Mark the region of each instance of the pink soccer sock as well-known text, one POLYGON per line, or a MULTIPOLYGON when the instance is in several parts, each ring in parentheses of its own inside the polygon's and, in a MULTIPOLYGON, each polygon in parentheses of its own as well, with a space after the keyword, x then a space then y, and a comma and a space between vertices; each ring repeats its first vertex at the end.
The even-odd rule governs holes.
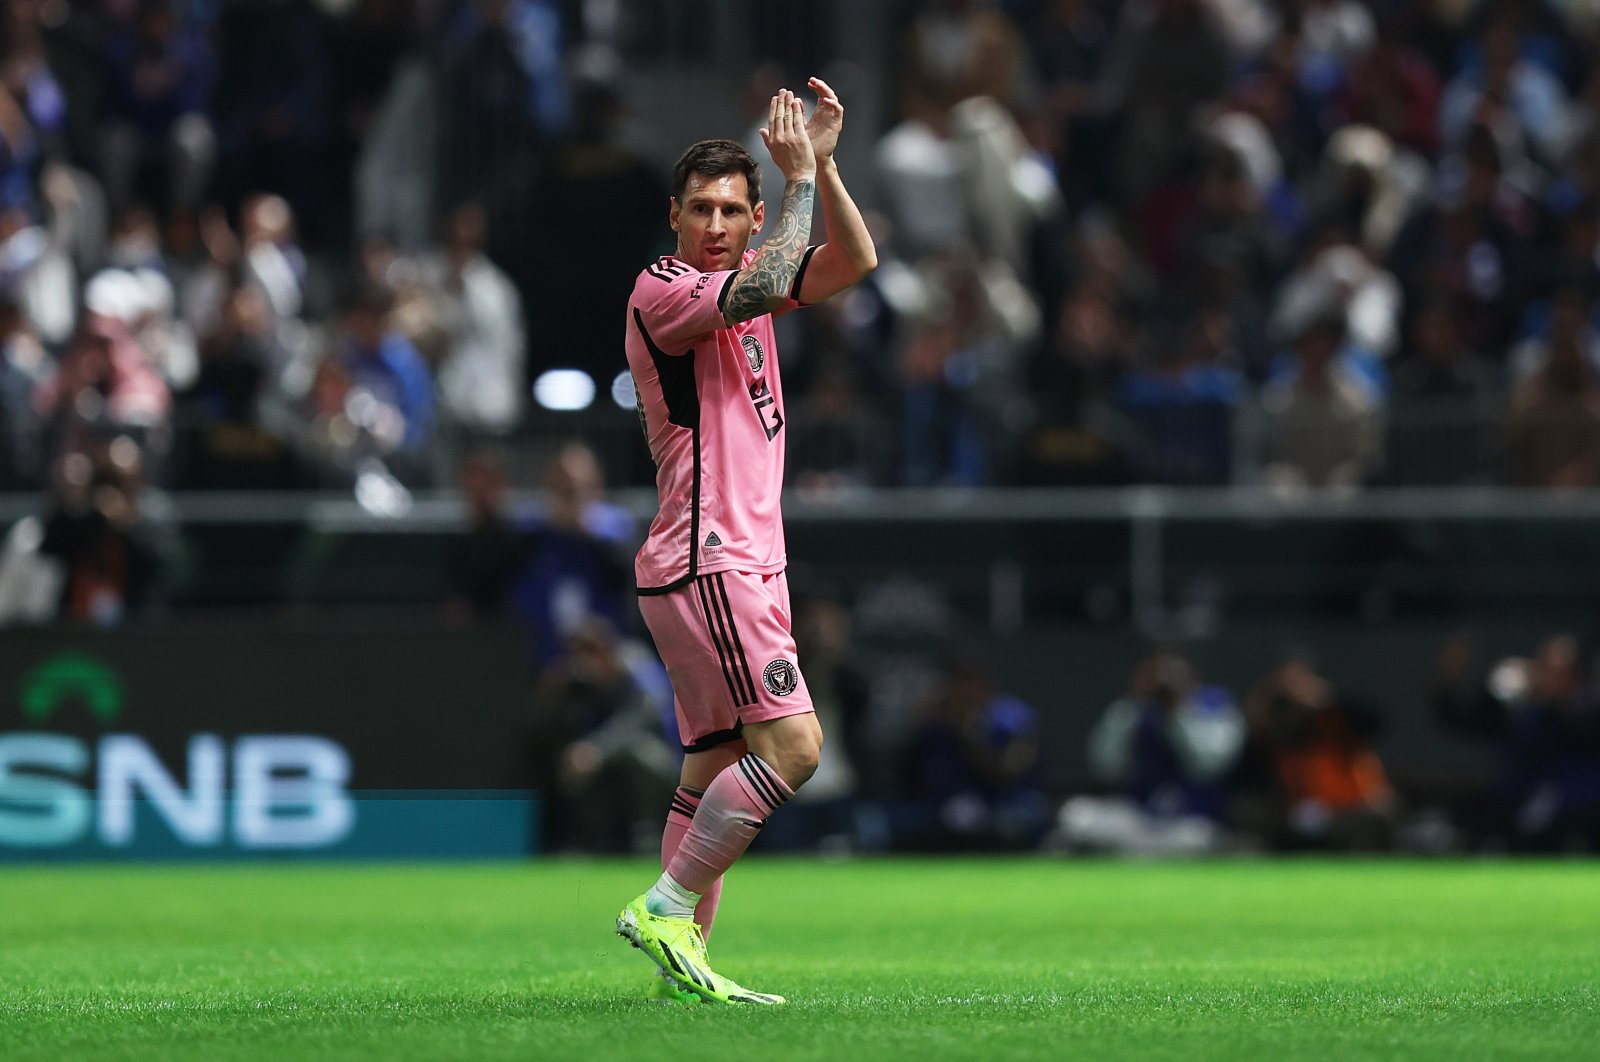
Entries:
MULTIPOLYGON (((690 827, 703 795, 700 791, 681 786, 674 793, 667 817, 662 840, 661 859, 664 870, 678 850, 690 827)), ((723 879, 719 877, 704 890, 695 908, 695 920, 702 928, 703 937, 709 939, 722 891, 723 879)))
POLYGON ((666 867, 666 873, 683 888, 704 895, 748 847, 769 815, 794 794, 792 790, 764 761, 751 752, 718 775, 703 795, 688 831, 666 867))

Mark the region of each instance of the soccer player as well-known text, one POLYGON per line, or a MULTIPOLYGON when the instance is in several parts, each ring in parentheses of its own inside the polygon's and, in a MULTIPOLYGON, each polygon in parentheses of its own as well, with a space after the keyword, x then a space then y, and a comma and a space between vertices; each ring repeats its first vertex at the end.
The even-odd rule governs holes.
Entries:
POLYGON ((685 762, 663 834, 661 878, 619 913, 616 929, 660 967, 649 994, 652 999, 775 1004, 783 997, 749 991, 711 969, 705 945, 719 901, 722 878, 771 815, 813 774, 822 741, 792 638, 780 493, 784 470, 784 404, 772 317, 820 301, 854 284, 876 268, 876 255, 862 217, 847 193, 833 159, 844 108, 825 81, 811 78, 818 101, 808 122, 801 100, 785 88, 772 98, 763 142, 786 179, 775 227, 758 252, 747 249, 750 236, 766 223, 756 161, 733 140, 708 140, 693 144, 676 164, 669 217, 678 248, 640 273, 628 306, 626 350, 644 430, 657 468, 659 510, 635 562, 640 608, 671 678, 685 762), (809 248, 814 194, 821 203, 828 241, 809 248))

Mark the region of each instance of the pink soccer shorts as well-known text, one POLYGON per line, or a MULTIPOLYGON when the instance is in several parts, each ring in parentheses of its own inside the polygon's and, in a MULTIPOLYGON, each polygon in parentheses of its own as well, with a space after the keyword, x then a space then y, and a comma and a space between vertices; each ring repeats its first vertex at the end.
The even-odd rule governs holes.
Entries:
POLYGON ((744 725, 814 711, 810 695, 799 668, 791 626, 789 594, 785 575, 723 571, 701 576, 674 592, 639 597, 641 612, 671 679, 680 738, 686 752, 698 752, 738 738, 744 725))

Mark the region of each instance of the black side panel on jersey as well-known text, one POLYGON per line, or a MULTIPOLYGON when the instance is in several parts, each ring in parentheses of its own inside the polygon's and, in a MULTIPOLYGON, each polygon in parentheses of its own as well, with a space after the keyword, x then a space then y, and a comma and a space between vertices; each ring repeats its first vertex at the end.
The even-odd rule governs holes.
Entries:
POLYGON ((662 586, 636 588, 639 595, 656 595, 668 593, 691 583, 697 575, 701 481, 700 425, 700 406, 694 373, 694 349, 676 357, 668 355, 656 345, 645 327, 640 310, 633 308, 634 321, 648 349, 657 372, 670 423, 692 430, 693 461, 690 534, 688 545, 688 569, 685 575, 662 586))
POLYGON ((694 351, 675 357, 668 355, 655 344, 644 324, 641 312, 633 308, 634 321, 650 353, 657 371, 670 423, 692 429, 698 429, 700 409, 694 375, 694 351))

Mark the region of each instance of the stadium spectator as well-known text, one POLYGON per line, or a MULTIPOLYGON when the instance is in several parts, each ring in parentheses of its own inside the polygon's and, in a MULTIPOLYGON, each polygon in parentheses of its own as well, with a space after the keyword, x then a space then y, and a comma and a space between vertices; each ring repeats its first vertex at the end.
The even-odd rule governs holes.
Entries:
POLYGON ((987 665, 968 652, 954 650, 946 655, 939 687, 923 701, 919 719, 903 751, 901 792, 905 799, 896 817, 897 846, 924 851, 1024 849, 1037 845, 1047 827, 1048 803, 1041 785, 1037 710, 1015 697, 1000 693, 987 665))
POLYGON ((461 463, 456 479, 466 510, 466 531, 453 545, 449 563, 451 586, 445 605, 445 618, 454 623, 493 621, 507 615, 509 597, 517 573, 526 562, 529 542, 515 527, 506 497, 507 484, 503 458, 494 449, 480 448, 469 453, 461 463))
POLYGON ((432 439, 436 420, 434 384, 428 367, 417 349, 393 325, 390 319, 396 300, 392 288, 368 281, 357 290, 347 304, 341 334, 331 352, 350 379, 357 398, 349 405, 349 413, 364 427, 369 428, 387 458, 397 459, 409 475, 421 477, 429 472, 427 448, 432 439))
POLYGON ((861 398, 862 389, 854 375, 846 367, 836 364, 818 371, 804 399, 792 405, 788 423, 794 455, 788 461, 789 481, 804 490, 823 495, 845 495, 892 481, 893 446, 889 423, 861 398))
POLYGON ((1244 702, 1248 734, 1236 781, 1239 792, 1231 816, 1236 827, 1279 848, 1324 848, 1365 851, 1381 850, 1389 845, 1397 804, 1384 767, 1367 741, 1374 722, 1371 712, 1349 703, 1328 680, 1302 659, 1290 658, 1255 685, 1244 702))
POLYGON ((1306 49, 1304 77, 1319 83, 1342 83, 1345 69, 1351 62, 1365 56, 1375 44, 1376 28, 1373 15, 1368 7, 1356 0, 1308 0, 1298 6, 1306 49))
POLYGON ((442 318, 445 294, 421 258, 404 252, 385 235, 367 236, 359 245, 357 267, 362 281, 393 292, 393 305, 388 316, 390 325, 421 353, 431 373, 436 375, 447 354, 449 341, 442 318))
POLYGON ((1399 346, 1402 291, 1396 278, 1369 258, 1339 225, 1327 224, 1308 237, 1299 265, 1279 286, 1268 327, 1279 335, 1297 335, 1314 318, 1324 313, 1344 311, 1346 336, 1351 345, 1365 354, 1388 358, 1399 346))
POLYGON ((215 80, 214 53, 203 28, 187 21, 174 0, 147 0, 107 7, 101 56, 108 106, 99 141, 102 153, 100 170, 113 210, 118 210, 136 199, 159 204, 162 209, 173 213, 196 209, 216 164, 217 138, 209 113, 215 80))
MULTIPOLYGON (((62 162, 69 150, 69 111, 66 91, 52 64, 50 48, 46 40, 46 18, 48 5, 40 0, 15 0, 7 6, 0 23, 0 101, 0 112, 14 107, 30 125, 30 146, 14 135, 15 125, 8 128, 5 137, 13 165, 37 151, 37 157, 56 163, 62 162)), ((0 172, 10 168, 0 162, 0 172)), ((58 18, 61 12, 49 12, 58 18)))
POLYGON ((43 418, 53 454, 88 450, 93 442, 124 434, 138 438, 146 447, 163 448, 171 410, 171 394, 124 325, 115 318, 90 313, 53 373, 42 380, 35 393, 35 406, 43 418))
POLYGON ((295 455, 300 481, 314 488, 347 488, 353 485, 362 467, 373 467, 370 462, 380 462, 396 442, 395 417, 385 415, 377 403, 359 398, 350 373, 334 356, 323 357, 311 370, 311 379, 302 396, 276 396, 261 407, 262 424, 271 434, 285 441, 295 455))
POLYGON ((1234 345, 1232 320, 1221 308, 1210 307, 1189 320, 1183 332, 1166 342, 1156 341, 1143 359, 1120 378, 1112 395, 1115 404, 1137 430, 1137 445, 1130 455, 1140 481, 1191 485, 1224 484, 1232 475, 1234 410, 1244 398, 1246 384, 1237 366, 1241 360, 1234 345))
POLYGON ((1148 198, 1182 161, 1195 112, 1223 96, 1228 86, 1230 49, 1210 5, 1194 0, 1155 0, 1121 5, 1106 85, 1108 101, 1120 114, 1120 129, 1114 172, 1119 205, 1128 210, 1149 210, 1148 198))
POLYGON ((930 297, 924 317, 916 323, 900 353, 902 481, 909 485, 988 485, 1007 460, 1010 442, 1002 428, 1009 412, 1020 406, 1025 354, 1040 330, 1035 303, 1010 270, 995 261, 985 265, 967 255, 952 254, 928 259, 923 266, 930 297))
POLYGON ((1492 477, 1498 457, 1497 437, 1506 404, 1494 369, 1482 356, 1464 343, 1451 301, 1438 299, 1421 304, 1412 315, 1409 337, 1394 368, 1389 439, 1387 449, 1387 478, 1397 483, 1425 485, 1481 484, 1492 477))
POLYGON ((545 468, 546 503, 543 512, 524 529, 530 538, 526 562, 517 572, 510 591, 513 613, 529 627, 534 668, 538 669, 560 652, 564 634, 593 616, 599 616, 620 630, 626 630, 633 579, 628 550, 635 544, 632 515, 606 499, 602 470, 594 451, 582 443, 568 442, 560 447, 545 468))
POLYGON ((960 101, 950 112, 951 131, 962 165, 964 194, 970 219, 968 235, 972 249, 984 262, 997 263, 1024 279, 1030 275, 1032 262, 1030 250, 1043 230, 1060 211, 1060 190, 1046 159, 1030 144, 1012 114, 991 97, 980 95, 960 101))
POLYGON ((882 182, 898 191, 886 204, 905 253, 915 260, 931 254, 972 254, 1025 275, 1029 270, 1028 244, 1037 225, 1057 212, 1060 194, 1048 163, 1030 144, 1017 120, 1023 97, 1034 95, 1028 56, 1016 27, 990 5, 953 2, 915 12, 904 35, 902 75, 902 121, 880 141, 877 160, 882 182))
POLYGON ((148 207, 140 203, 133 203, 120 210, 112 219, 105 251, 106 265, 117 270, 132 272, 147 269, 165 273, 166 267, 157 219, 148 207))
POLYGON ((170 390, 181 390, 192 383, 199 368, 195 338, 183 321, 175 315, 175 295, 162 263, 157 259, 157 267, 147 265, 132 269, 106 268, 90 278, 83 291, 84 313, 118 321, 133 338, 148 365, 156 371, 170 390))
MULTIPOLYGON (((1539 294, 1551 293, 1565 286, 1576 287, 1591 298, 1600 293, 1600 259, 1596 249, 1600 247, 1600 199, 1587 195, 1568 201, 1567 194, 1581 195, 1579 188, 1571 187, 1564 191, 1553 189, 1546 195, 1541 211, 1540 232, 1535 241, 1540 251, 1530 289, 1539 294)), ((1596 165, 1600 165, 1600 137, 1595 144, 1596 165)))
POLYGON ((1153 263, 1177 282, 1205 275, 1202 267, 1223 267, 1238 273, 1251 288, 1264 288, 1281 272, 1285 257, 1285 235, 1282 226, 1267 212, 1267 205, 1251 177, 1244 154, 1235 146, 1213 136, 1198 144, 1199 172, 1193 188, 1194 200, 1192 208, 1148 213, 1144 230, 1153 263))
POLYGON ((952 139, 948 112, 925 106, 908 115, 881 138, 876 148, 876 167, 881 185, 896 192, 884 206, 894 227, 897 249, 911 261, 947 248, 964 246, 970 243, 960 157, 952 139))
POLYGON ((1089 736, 1089 761, 1097 776, 1114 787, 1112 796, 1075 796, 1063 805, 1058 820, 1061 839, 1070 846, 1146 855, 1191 854, 1216 850, 1228 841, 1224 826, 1230 803, 1229 780, 1245 742, 1245 720, 1227 689, 1201 683, 1191 663, 1175 650, 1159 650, 1137 663, 1127 693, 1107 707, 1089 736))
POLYGON ((1312 77, 1306 77, 1306 49, 1302 21, 1290 13, 1277 27, 1263 48, 1247 56, 1238 75, 1228 87, 1225 102, 1227 108, 1252 116, 1266 128, 1285 172, 1297 180, 1312 169, 1328 134, 1327 123, 1330 106, 1326 97, 1336 86, 1327 75, 1335 71, 1325 68, 1312 77))
POLYGON ((328 19, 307 4, 229 4, 219 4, 212 35, 218 44, 217 66, 227 74, 217 79, 211 107, 219 143, 217 185, 221 197, 232 202, 264 190, 282 196, 306 229, 316 234, 327 222, 331 196, 340 181, 330 179, 323 162, 331 135, 330 106, 334 98, 334 77, 328 54, 328 19))
POLYGON ((489 234, 489 254, 519 278, 530 265, 537 241, 531 238, 534 203, 540 196, 531 192, 541 180, 541 158, 567 121, 565 90, 560 66, 563 31, 558 6, 549 0, 476 0, 457 6, 445 27, 444 44, 433 100, 438 153, 436 194, 439 205, 478 201, 497 222, 489 234))
POLYGON ((1033 89, 1033 77, 1025 43, 1015 23, 997 5, 966 0, 937 0, 914 10, 900 47, 902 62, 898 67, 902 100, 908 105, 923 104, 944 111, 971 97, 987 97, 1009 107, 1018 104, 1023 94, 1033 89))
POLYGON ((399 246, 412 250, 424 246, 433 234, 433 220, 441 205, 439 127, 450 119, 439 101, 435 55, 431 50, 403 56, 367 128, 354 163, 352 194, 355 200, 352 224, 356 240, 384 233, 399 246))
POLYGON ((1341 236, 1363 249, 1374 267, 1386 262, 1402 226, 1424 200, 1432 174, 1427 160, 1400 147, 1388 135, 1368 125, 1347 125, 1332 133, 1315 174, 1309 179, 1305 205, 1312 229, 1341 236))
POLYGON ((1098 86, 1106 74, 1106 62, 1114 30, 1116 5, 1094 0, 1053 0, 1036 6, 1032 21, 1024 25, 1024 37, 1040 82, 1041 106, 1030 139, 1050 154, 1069 209, 1075 211, 1089 202, 1105 200, 1107 191, 1106 175, 1095 160, 1110 133, 1098 86))
POLYGON ((225 300, 238 281, 235 268, 240 259, 239 240, 221 208, 212 202, 195 213, 175 216, 167 225, 164 260, 175 292, 178 313, 194 334, 201 337, 211 334, 219 324, 225 300))
POLYGON ((26 205, 0 203, 0 293, 7 293, 20 304, 33 328, 40 337, 55 347, 71 335, 78 306, 77 273, 71 261, 61 232, 55 227, 40 223, 26 205))
POLYGON ((1443 90, 1439 78, 1425 56, 1407 40, 1400 18, 1394 12, 1382 11, 1376 16, 1374 46, 1352 64, 1339 92, 1338 109, 1343 126, 1369 125, 1400 151, 1410 156, 1403 165, 1409 170, 1436 156, 1438 143, 1438 109, 1443 90))
POLYGON ((1510 430, 1514 480, 1521 485, 1548 487, 1585 487, 1600 484, 1600 383, 1592 355, 1592 329, 1583 315, 1581 300, 1574 296, 1556 299, 1548 349, 1528 350, 1527 361, 1532 367, 1513 391, 1510 430))
MULTIPOLYGON (((239 268, 246 281, 260 289, 271 312, 278 342, 285 352, 298 358, 308 346, 302 324, 305 309, 307 260, 296 235, 294 217, 288 203, 278 195, 251 195, 241 206, 239 233, 239 268)), ((220 230, 220 219, 208 218, 210 230, 207 234, 210 249, 220 257, 231 252, 228 235, 220 230)))
POLYGON ((276 337, 264 297, 256 287, 240 284, 227 293, 216 328, 200 340, 198 373, 190 386, 178 396, 179 466, 174 476, 182 487, 194 489, 284 489, 299 485, 294 459, 286 444, 263 425, 260 406, 273 383, 273 371, 286 360, 276 349, 276 337))
POLYGON ((1330 488, 1347 492, 1361 487, 1380 461, 1382 442, 1382 409, 1373 383, 1344 352, 1345 322, 1343 309, 1336 309, 1306 323, 1294 341, 1292 357, 1279 377, 1265 387, 1262 402, 1269 420, 1266 477, 1270 487, 1290 494, 1309 488, 1330 488))
POLYGON ((1413 299, 1419 291, 1447 295, 1457 301, 1465 340, 1476 348, 1498 355, 1512 337, 1530 273, 1530 240, 1535 218, 1525 194, 1506 179, 1503 151, 1487 127, 1474 126, 1461 150, 1446 157, 1439 165, 1432 202, 1416 211, 1402 227, 1391 249, 1388 265, 1413 299))
POLYGON ((483 252, 487 219, 480 206, 465 203, 446 217, 441 251, 422 260, 419 277, 431 291, 445 346, 437 371, 441 413, 457 426, 471 432, 504 435, 518 424, 525 402, 525 336, 521 300, 509 278, 483 252))
POLYGON ((170 528, 146 512, 139 447, 129 437, 119 436, 89 452, 69 452, 56 463, 50 513, 46 516, 40 553, 59 562, 64 573, 57 617, 69 623, 106 628, 121 626, 128 619, 151 614, 164 606, 163 576, 172 553, 170 528))
POLYGON ((1498 142, 1508 145, 1517 155, 1528 155, 1546 164, 1559 158, 1567 128, 1567 94, 1557 77, 1547 68, 1524 57, 1522 41, 1513 17, 1492 18, 1479 37, 1477 54, 1446 87, 1440 108, 1440 140, 1447 149, 1462 144, 1472 126, 1481 122, 1492 129, 1498 142))
MULTIPOLYGON (((614 319, 617 305, 624 304, 636 272, 633 264, 659 253, 659 205, 671 194, 663 174, 643 157, 625 134, 625 124, 637 108, 610 76, 579 71, 574 88, 571 132, 552 150, 542 189, 532 208, 541 240, 551 247, 582 246, 592 238, 602 218, 610 252, 576 271, 562 254, 539 254, 531 264, 527 319, 535 325, 539 348, 526 351, 526 365, 517 364, 514 371, 533 377, 549 367, 573 367, 589 372, 603 392, 621 368, 613 346, 594 343, 586 322, 614 319)), ((763 188, 782 189, 780 180, 763 188)))
POLYGON ((1120 422, 1111 417, 1110 393, 1130 360, 1140 335, 1139 326, 1124 310, 1117 292, 1104 281, 1084 280, 1067 293, 1057 322, 1047 342, 1034 356, 1028 373, 1037 426, 1024 440, 1021 464, 1023 482, 1059 483, 1120 481, 1124 477, 1128 443, 1120 422))
POLYGON ((1600 326, 1591 307, 1591 297, 1581 286, 1569 284, 1558 288, 1547 302, 1530 308, 1529 318, 1545 317, 1542 324, 1535 324, 1535 332, 1512 348, 1508 360, 1508 372, 1515 395, 1522 385, 1548 367, 1558 356, 1556 350, 1561 347, 1576 355, 1590 377, 1600 377, 1600 326))
POLYGON ((1492 743, 1497 761, 1493 780, 1471 798, 1462 818, 1474 845, 1480 848, 1552 852, 1579 850, 1600 853, 1600 711, 1590 657, 1573 635, 1559 634, 1544 640, 1530 657, 1508 657, 1494 663, 1484 675, 1476 671, 1472 642, 1458 635, 1441 646, 1433 691, 1433 707, 1439 719, 1451 728, 1492 743))
POLYGON ((621 637, 607 620, 592 614, 563 634, 561 652, 546 664, 535 687, 531 749, 536 760, 535 783, 549 802, 545 838, 552 849, 602 853, 640 853, 653 851, 660 841, 660 808, 674 789, 682 754, 668 736, 675 727, 671 686, 658 659, 641 644, 621 637))
POLYGON ((0 293, 0 488, 11 490, 27 489, 41 484, 45 460, 39 414, 34 405, 34 393, 53 369, 52 360, 15 300, 0 293))

